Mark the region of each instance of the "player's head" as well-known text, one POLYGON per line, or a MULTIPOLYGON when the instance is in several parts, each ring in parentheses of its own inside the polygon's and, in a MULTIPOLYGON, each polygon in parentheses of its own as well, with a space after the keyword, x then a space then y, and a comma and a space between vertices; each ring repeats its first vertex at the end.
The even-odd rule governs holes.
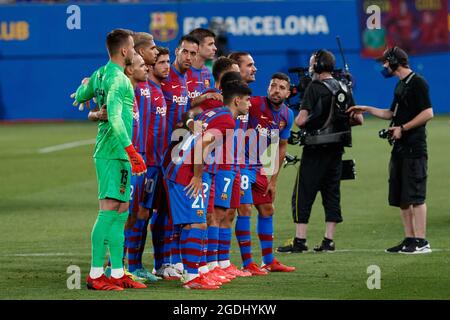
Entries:
POLYGON ((248 83, 253 82, 255 81, 255 77, 257 69, 254 60, 250 54, 251 53, 245 52, 233 52, 227 57, 234 60, 238 63, 240 70, 241 75, 244 81, 248 83))
POLYGON ((233 71, 228 71, 224 73, 223 74, 220 81, 220 88, 228 82, 235 81, 243 81, 243 80, 239 72, 233 71))
POLYGON ((156 57, 158 53, 156 45, 151 34, 143 32, 138 32, 133 35, 135 52, 142 56, 146 64, 150 66, 154 64, 156 60, 156 57))
POLYGON ((285 74, 280 72, 276 72, 278 73, 273 74, 267 90, 267 95, 269 100, 272 104, 276 106, 280 106, 284 101, 284 100, 288 98, 290 94, 290 78, 285 74))
POLYGON ((248 113, 250 106, 250 97, 252 92, 248 85, 243 81, 236 80, 232 81, 229 81, 223 84, 222 91, 223 98, 224 104, 232 110, 236 110, 238 115, 244 115, 248 113))
POLYGON ((169 74, 170 70, 170 57, 169 55, 170 53, 168 48, 161 47, 157 47, 158 53, 156 59, 156 63, 152 66, 152 70, 151 71, 154 76, 161 81, 167 78, 169 74))
POLYGON ((133 32, 129 30, 123 29, 114 29, 107 35, 106 42, 108 53, 111 59, 119 59, 124 62, 124 65, 131 64, 135 53, 133 37, 133 32))
POLYGON ((336 60, 333 54, 329 51, 324 49, 321 49, 314 53, 314 57, 312 61, 312 69, 315 73, 319 74, 324 73, 330 73, 334 70, 336 62, 336 60))
POLYGON ((217 59, 214 63, 212 68, 212 72, 214 79, 216 83, 220 83, 221 79, 221 78, 225 72, 231 71, 240 72, 237 62, 229 58, 222 56, 217 59))
POLYGON ((187 71, 191 67, 192 63, 196 58, 197 54, 198 54, 199 42, 196 38, 190 35, 184 35, 180 40, 177 48, 175 54, 176 54, 176 58, 175 62, 179 70, 183 73, 187 71))
POLYGON ((136 54, 131 64, 126 65, 125 69, 125 73, 132 83, 137 83, 147 81, 148 77, 148 68, 144 60, 140 55, 136 54))
POLYGON ((213 59, 217 51, 217 48, 215 44, 215 39, 216 35, 211 31, 207 29, 201 28, 197 28, 193 30, 188 34, 194 37, 199 41, 199 48, 198 55, 205 60, 209 59, 213 59))

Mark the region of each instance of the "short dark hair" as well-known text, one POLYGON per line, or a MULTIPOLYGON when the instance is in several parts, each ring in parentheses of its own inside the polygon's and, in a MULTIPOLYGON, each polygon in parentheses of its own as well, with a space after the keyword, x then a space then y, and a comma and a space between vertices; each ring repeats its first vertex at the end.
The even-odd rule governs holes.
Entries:
POLYGON ((132 34, 134 34, 131 30, 123 29, 115 29, 108 33, 108 34, 106 38, 106 44, 109 55, 112 56, 118 53, 121 47, 122 47, 129 41, 129 37, 134 35, 132 34))
POLYGON ((180 47, 183 41, 184 41, 197 44, 198 45, 200 45, 199 40, 195 37, 191 35, 188 34, 181 37, 178 43, 178 47, 180 47))
POLYGON ((212 73, 215 81, 218 82, 220 77, 225 71, 230 70, 233 64, 237 64, 237 62, 231 59, 224 56, 220 56, 214 63, 212 69, 212 73))
POLYGON ((335 69, 336 61, 335 57, 332 52, 329 51, 324 49, 321 49, 316 52, 314 56, 315 62, 314 67, 314 71, 319 74, 323 72, 331 72, 335 69))
POLYGON ((220 81, 220 87, 222 88, 227 82, 236 81, 242 81, 242 77, 239 72, 231 71, 226 71, 225 74, 224 72, 220 81))
POLYGON ((170 50, 166 47, 163 47, 157 46, 158 53, 157 55, 157 59, 162 55, 168 55, 170 54, 170 50))
POLYGON ((238 66, 241 62, 241 58, 244 56, 250 56, 250 53, 243 51, 237 51, 229 54, 228 57, 229 58, 236 61, 238 64, 238 66))
POLYGON ((252 92, 249 86, 243 81, 236 80, 232 81, 229 81, 223 84, 222 90, 223 100, 225 105, 229 104, 232 100, 233 98, 237 96, 241 97, 246 95, 251 96, 252 92))
POLYGON ((284 80, 288 82, 288 85, 290 85, 290 80, 289 76, 284 73, 280 72, 277 72, 272 75, 271 79, 275 79, 284 80))
POLYGON ((194 37, 201 43, 206 39, 204 38, 210 37, 214 38, 216 37, 215 33, 208 29, 202 28, 197 28, 193 30, 188 34, 194 37))

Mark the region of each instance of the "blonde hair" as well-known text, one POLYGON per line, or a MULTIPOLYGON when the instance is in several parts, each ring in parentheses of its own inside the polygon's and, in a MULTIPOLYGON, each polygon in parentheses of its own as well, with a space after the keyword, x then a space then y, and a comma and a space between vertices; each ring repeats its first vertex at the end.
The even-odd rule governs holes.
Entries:
POLYGON ((151 34, 144 32, 138 32, 133 34, 134 46, 134 48, 136 51, 143 47, 150 45, 150 44, 153 40, 153 36, 151 34))

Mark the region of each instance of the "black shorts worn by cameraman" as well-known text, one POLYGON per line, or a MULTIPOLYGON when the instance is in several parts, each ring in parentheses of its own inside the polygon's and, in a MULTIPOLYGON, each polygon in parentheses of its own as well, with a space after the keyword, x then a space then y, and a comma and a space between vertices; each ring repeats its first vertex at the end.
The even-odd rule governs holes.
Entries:
MULTIPOLYGON (((426 193, 427 167, 427 153, 426 132, 425 125, 403 132, 402 137, 394 142, 389 167, 389 205, 399 207, 405 205, 419 205, 425 203, 426 193)), ((420 113, 427 108, 431 107, 428 86, 424 79, 420 76, 412 72, 412 73, 399 82, 395 88, 394 99, 391 106, 391 110, 394 114, 393 123, 396 126, 400 126, 412 120, 420 113)))
MULTIPOLYGON (((321 193, 325 215, 325 221, 338 223, 343 221, 341 212, 340 199, 340 185, 342 165, 342 156, 344 152, 344 145, 341 143, 332 143, 328 144, 308 145, 304 146, 297 178, 292 197, 292 205, 293 219, 295 223, 299 223, 308 224, 312 207, 318 192, 321 193)), ((330 109, 332 106, 332 94, 325 84, 318 81, 314 81, 308 86, 301 104, 300 110, 307 110, 309 115, 309 119, 306 123, 305 130, 311 132, 322 128, 325 124, 330 114, 330 109)), ((355 104, 350 92, 347 92, 348 106, 352 106, 355 104)), ((345 127, 349 127, 349 119, 347 118, 339 119, 345 127)), ((331 79, 323 80, 330 82, 337 80, 331 79)))

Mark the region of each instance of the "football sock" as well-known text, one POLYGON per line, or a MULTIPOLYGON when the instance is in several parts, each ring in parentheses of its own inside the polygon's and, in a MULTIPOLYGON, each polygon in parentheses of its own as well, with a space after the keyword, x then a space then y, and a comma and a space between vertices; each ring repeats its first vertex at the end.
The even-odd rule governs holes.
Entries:
POLYGON ((180 245, 180 231, 178 227, 174 227, 174 230, 172 234, 171 243, 171 251, 170 249, 171 257, 171 263, 174 265, 182 262, 181 256, 180 245))
POLYGON ((271 264, 274 259, 273 250, 272 252, 273 242, 273 220, 272 216, 266 217, 261 216, 263 215, 258 215, 257 226, 257 231, 260 242, 262 253, 262 259, 264 264, 271 264))
POLYGON ((185 230, 183 227, 182 231, 182 237, 184 241, 183 249, 183 263, 184 269, 188 274, 193 275, 198 275, 198 269, 201 256, 203 239, 206 234, 206 230, 195 228, 189 230, 185 230))
POLYGON ((207 262, 209 263, 218 261, 218 249, 219 231, 219 227, 209 226, 207 229, 207 236, 208 240, 207 249, 207 262))
POLYGON ((111 263, 111 269, 123 269, 123 263, 122 256, 123 258, 124 237, 125 239, 124 233, 124 229, 128 216, 128 212, 119 213, 115 210, 115 217, 111 226, 108 238, 109 242, 109 246, 111 263))
POLYGON ((142 268, 141 262, 139 259, 139 248, 141 241, 143 230, 145 224, 145 220, 137 219, 135 223, 131 229, 125 231, 126 244, 128 253, 128 271, 133 272, 138 269, 142 268))
POLYGON ((142 232, 140 241, 139 245, 138 249, 139 248, 137 259, 138 263, 137 267, 138 269, 142 269, 143 267, 142 262, 142 258, 145 248, 145 247, 147 236, 148 229, 149 219, 142 219, 142 221, 144 221, 142 228, 142 232))
POLYGON ((219 264, 221 268, 225 268, 229 266, 230 264, 230 250, 232 233, 232 229, 230 228, 219 228, 218 254, 218 258, 219 264))
POLYGON ((236 237, 238 242, 244 267, 248 266, 253 261, 252 256, 251 240, 250 223, 250 216, 238 216, 236 221, 235 230, 236 237))
POLYGON ((152 216, 150 223, 151 223, 152 240, 154 253, 154 267, 156 271, 161 268, 163 264, 164 254, 164 215, 160 213, 154 213, 152 216))
MULTIPOLYGON (((93 227, 91 234, 91 267, 96 268, 103 268, 104 261, 105 259, 107 246, 109 238, 108 237, 113 224, 114 219, 117 214, 117 211, 112 211, 100 210, 96 221, 93 227)), ((123 229, 122 232, 123 235, 123 229)))

